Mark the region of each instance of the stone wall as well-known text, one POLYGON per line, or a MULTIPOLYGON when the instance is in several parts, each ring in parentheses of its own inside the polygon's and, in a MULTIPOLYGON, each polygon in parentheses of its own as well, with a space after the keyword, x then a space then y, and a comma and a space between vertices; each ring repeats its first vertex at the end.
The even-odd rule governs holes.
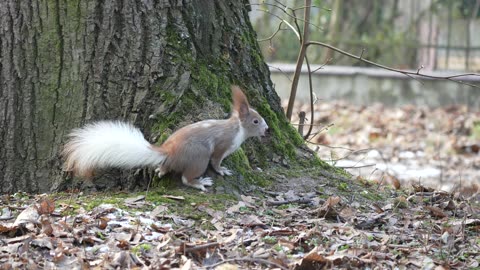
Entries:
MULTIPOLYGON (((433 80, 427 79, 415 80, 398 73, 372 68, 333 66, 326 66, 322 69, 317 71, 312 78, 316 97, 320 100, 345 100, 354 104, 367 105, 377 102, 392 106, 400 106, 408 104, 433 107, 457 104, 464 104, 476 108, 480 108, 480 89, 444 80, 433 80)), ((271 64, 271 78, 275 85, 276 91, 283 100, 288 99, 295 66, 291 64, 271 64)), ((303 102, 309 102, 308 78, 305 67, 300 78, 297 100, 303 102)), ((480 86, 480 77, 469 76, 463 81, 480 86)), ((430 75, 445 76, 453 73, 435 71, 425 73, 430 75)), ((312 70, 318 68, 312 66, 312 70)))

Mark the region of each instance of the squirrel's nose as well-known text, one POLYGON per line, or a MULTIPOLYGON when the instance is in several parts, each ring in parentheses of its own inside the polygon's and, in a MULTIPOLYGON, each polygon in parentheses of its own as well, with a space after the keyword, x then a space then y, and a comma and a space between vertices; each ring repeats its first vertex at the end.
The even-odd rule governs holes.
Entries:
POLYGON ((265 135, 269 134, 270 129, 268 128, 270 127, 266 126, 263 133, 263 136, 267 136, 265 135))

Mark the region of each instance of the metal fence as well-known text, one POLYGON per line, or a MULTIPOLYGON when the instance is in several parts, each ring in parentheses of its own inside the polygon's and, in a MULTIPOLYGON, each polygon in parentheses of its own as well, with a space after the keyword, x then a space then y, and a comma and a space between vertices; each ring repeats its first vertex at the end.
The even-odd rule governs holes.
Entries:
MULTIPOLYGON (((365 49, 365 58, 391 66, 410 69, 416 69, 422 66, 426 70, 451 70, 480 71, 480 21, 479 16, 480 0, 349 0, 327 0, 323 1, 313 1, 317 4, 312 13, 312 30, 311 39, 329 43, 342 49, 358 55, 365 49)), ((259 39, 270 36, 277 29, 280 18, 293 23, 293 17, 287 14, 289 8, 302 7, 303 1, 286 0, 286 1, 269 0, 265 1, 252 1, 252 20, 258 33, 259 39)), ((294 34, 286 29, 270 40, 261 42, 263 52, 269 62, 295 62, 297 55, 296 47, 298 43, 294 34)), ((333 65, 365 65, 347 57, 332 53, 323 48, 309 48, 309 58, 318 64, 324 63, 328 57, 333 56, 333 65)), ((298 9, 295 15, 301 19, 303 15, 298 9)))

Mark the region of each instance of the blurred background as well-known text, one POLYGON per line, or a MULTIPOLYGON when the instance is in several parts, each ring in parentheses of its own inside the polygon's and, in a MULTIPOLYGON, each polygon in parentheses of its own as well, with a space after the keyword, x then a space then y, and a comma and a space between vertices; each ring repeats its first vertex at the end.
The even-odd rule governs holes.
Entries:
MULTIPOLYGON (((480 71, 480 36, 478 31, 480 25, 479 14, 480 2, 476 0, 371 0, 327 0, 323 1, 313 1, 311 16, 311 34, 310 39, 328 43, 344 50, 357 54, 366 48, 368 58, 392 67, 411 69, 417 69, 420 62, 426 70, 462 70, 480 71)), ((303 1, 296 0, 284 1, 267 0, 259 2, 252 1, 253 6, 252 19, 256 27, 259 38, 270 36, 278 27, 279 17, 284 17, 284 7, 302 7, 303 1)), ((297 57, 298 41, 293 31, 285 31, 270 43, 262 41, 262 50, 268 62, 295 62, 297 57)), ((309 51, 309 58, 312 63, 322 64, 333 56, 330 50, 317 49, 309 51)), ((338 55, 332 64, 351 66, 366 66, 366 64, 353 61, 346 56, 338 55)), ((299 18, 303 18, 303 10, 298 8, 297 14, 299 18)), ((286 15, 286 20, 293 24, 293 19, 286 15)))
MULTIPOLYGON (((373 67, 365 63, 320 46, 309 46, 307 53, 312 69, 312 87, 314 96, 313 119, 310 115, 310 95, 307 70, 304 64, 296 97, 292 124, 299 125, 298 113, 302 111, 306 113, 308 123, 313 120, 314 131, 306 138, 321 157, 362 177, 384 182, 420 183, 448 190, 467 190, 472 194, 477 193, 480 182, 480 114, 480 75, 463 76, 460 83, 446 80, 424 79, 413 79, 403 74, 373 67)), ((480 0, 323 0, 313 0, 310 19, 310 40, 329 44, 347 52, 389 67, 420 72, 424 74, 442 77, 458 74, 478 73, 480 69, 480 0)), ((251 17, 264 56, 270 67, 272 81, 285 106, 290 95, 291 84, 300 45, 296 32, 302 31, 305 1, 279 0, 255 1, 251 0, 251 17)))

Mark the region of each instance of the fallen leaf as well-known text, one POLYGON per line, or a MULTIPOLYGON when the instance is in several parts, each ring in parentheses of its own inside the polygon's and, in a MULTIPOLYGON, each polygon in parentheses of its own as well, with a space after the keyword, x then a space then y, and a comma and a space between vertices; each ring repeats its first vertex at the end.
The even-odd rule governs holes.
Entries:
POLYGON ((430 210, 431 214, 435 217, 440 218, 444 218, 448 216, 439 208, 435 206, 425 206, 426 209, 430 210))
POLYGON ((250 227, 259 226, 263 226, 265 225, 257 216, 253 215, 247 215, 249 216, 244 216, 239 222, 240 225, 250 227))
POLYGON ((16 226, 20 224, 36 222, 40 216, 37 206, 31 205, 21 212, 17 217, 17 218, 14 223, 13 226, 16 226))
POLYGON ((46 214, 50 214, 54 212, 55 208, 55 204, 53 200, 49 199, 42 199, 38 206, 38 213, 41 215, 46 214))
POLYGON ((125 204, 131 204, 135 203, 146 200, 144 195, 139 195, 139 196, 131 198, 126 198, 124 201, 125 204))
POLYGON ((175 200, 180 200, 182 201, 186 199, 182 196, 167 195, 163 195, 162 197, 175 200))

